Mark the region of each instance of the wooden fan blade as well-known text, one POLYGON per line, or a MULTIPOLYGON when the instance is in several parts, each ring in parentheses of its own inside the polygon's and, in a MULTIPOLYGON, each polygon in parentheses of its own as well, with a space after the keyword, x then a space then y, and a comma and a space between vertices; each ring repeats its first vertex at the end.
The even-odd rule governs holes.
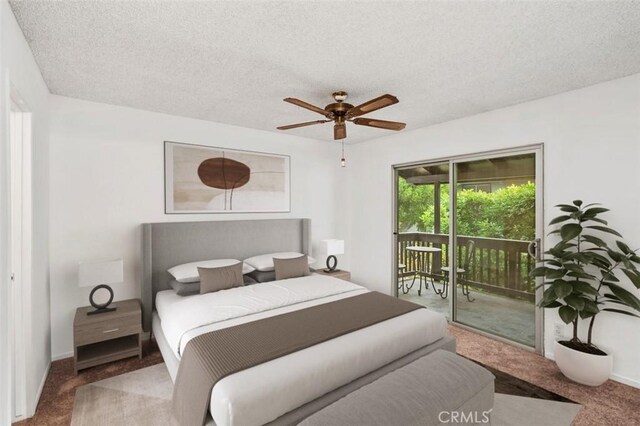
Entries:
POLYGON ((342 124, 335 124, 334 127, 334 140, 338 140, 346 138, 346 126, 343 122, 342 124))
POLYGON ((381 96, 354 107, 347 111, 347 116, 350 118, 357 117, 380 109, 397 103, 399 102, 395 96, 388 94, 386 94, 381 96))
POLYGON ((315 120, 317 121, 313 121, 300 123, 290 125, 280 126, 276 128, 279 130, 287 130, 295 128, 308 126, 317 124, 326 123, 331 121, 333 120, 315 120))
POLYGON ((372 127, 385 129, 398 131, 403 129, 406 127, 406 123, 397 122, 381 120, 369 118, 357 118, 353 120, 353 124, 372 127))
POLYGON ((312 111, 323 115, 326 117, 329 117, 333 114, 321 108, 295 98, 285 98, 284 101, 298 106, 312 111))

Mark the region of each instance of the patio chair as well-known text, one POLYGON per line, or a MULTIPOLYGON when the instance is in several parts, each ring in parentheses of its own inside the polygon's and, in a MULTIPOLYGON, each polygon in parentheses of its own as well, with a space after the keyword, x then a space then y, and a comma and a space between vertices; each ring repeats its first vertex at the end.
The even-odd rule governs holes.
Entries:
POLYGON ((410 288, 410 287, 405 285, 404 281, 404 277, 403 275, 406 268, 406 264, 400 263, 398 265, 398 275, 399 277, 398 290, 401 290, 403 294, 407 294, 410 288))
MULTIPOLYGON (((462 268, 456 268, 456 272, 461 284, 462 292, 466 297, 469 302, 473 302, 475 299, 470 297, 470 292, 468 282, 468 274, 470 270, 472 262, 474 261, 475 243, 473 240, 469 240, 466 245, 466 252, 462 268)), ((448 298, 450 267, 442 267, 443 278, 442 289, 434 289, 436 293, 444 299, 448 298)))

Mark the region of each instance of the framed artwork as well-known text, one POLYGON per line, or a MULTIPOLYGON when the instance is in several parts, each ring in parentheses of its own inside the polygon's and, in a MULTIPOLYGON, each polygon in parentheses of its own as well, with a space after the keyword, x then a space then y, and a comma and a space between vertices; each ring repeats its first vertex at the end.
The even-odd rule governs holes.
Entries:
POLYGON ((165 214, 202 213, 290 212, 290 156, 237 150, 215 147, 179 143, 165 141, 165 214))

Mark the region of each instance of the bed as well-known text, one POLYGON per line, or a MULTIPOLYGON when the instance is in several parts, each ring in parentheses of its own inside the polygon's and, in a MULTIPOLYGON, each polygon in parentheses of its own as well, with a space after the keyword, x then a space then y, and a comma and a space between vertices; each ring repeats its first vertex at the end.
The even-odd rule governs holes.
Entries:
MULTIPOLYGON (((145 329, 153 331, 172 379, 176 377, 182 353, 190 340, 204 333, 347 298, 369 292, 365 287, 322 275, 317 275, 257 284, 203 295, 179 296, 168 286, 170 277, 166 270, 175 265, 193 261, 220 258, 244 259, 259 254, 283 251, 294 251, 310 254, 310 221, 306 219, 281 219, 275 220, 199 222, 144 224, 144 266, 143 313, 145 329)), ((211 393, 210 410, 213 423, 219 426, 228 425, 290 424, 295 423, 369 382, 438 348, 455 351, 455 340, 446 334, 446 319, 441 315, 424 308, 408 313, 255 366, 226 377, 215 384, 211 393)))

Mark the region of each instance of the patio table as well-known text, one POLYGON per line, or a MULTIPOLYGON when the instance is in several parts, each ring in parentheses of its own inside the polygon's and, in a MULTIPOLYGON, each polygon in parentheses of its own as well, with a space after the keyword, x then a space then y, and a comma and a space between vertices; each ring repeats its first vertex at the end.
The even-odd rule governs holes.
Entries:
MULTIPOLYGON (((424 286, 426 291, 428 288, 428 284, 425 278, 430 275, 430 271, 426 268, 433 262, 427 262, 427 256, 433 256, 433 253, 440 252, 442 251, 442 249, 430 246, 409 246, 405 249, 411 252, 417 257, 418 263, 418 270, 416 272, 419 277, 419 282, 418 295, 421 295, 422 285, 424 278, 424 286)), ((416 274, 415 274, 411 284, 407 286, 407 291, 412 288, 415 282, 416 274)), ((432 288, 433 286, 433 279, 432 281, 432 288)))

